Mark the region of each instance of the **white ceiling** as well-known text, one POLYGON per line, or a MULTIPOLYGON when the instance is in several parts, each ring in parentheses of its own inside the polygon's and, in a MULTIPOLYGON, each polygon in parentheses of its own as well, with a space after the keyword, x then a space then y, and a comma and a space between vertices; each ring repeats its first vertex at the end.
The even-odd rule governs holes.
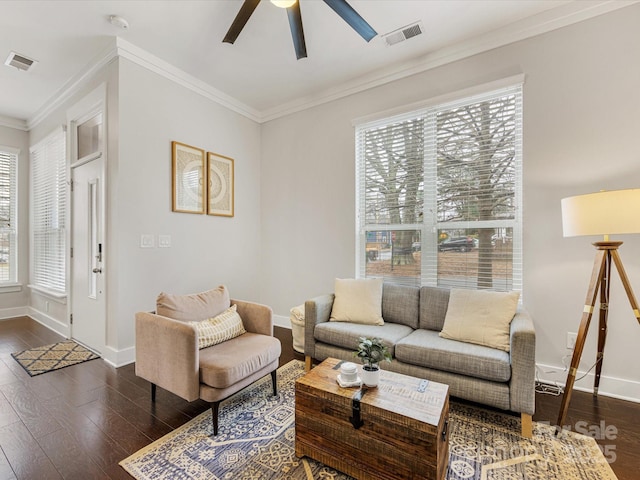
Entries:
POLYGON ((308 58, 296 60, 286 12, 265 0, 260 3, 234 45, 221 43, 241 4, 240 0, 167 1, 151 0, 42 1, 0 0, 0 59, 3 63, 12 50, 39 62, 29 73, 0 64, 0 117, 23 120, 26 125, 76 79, 81 77, 113 44, 117 35, 131 48, 137 47, 179 69, 189 78, 195 78, 223 95, 227 95, 255 117, 263 119, 354 91, 594 16, 635 2, 623 1, 565 0, 349 0, 350 4, 382 35, 420 20, 425 28, 425 34, 388 48, 380 35, 367 43, 321 0, 300 0, 308 58), (128 19, 131 28, 122 31, 107 20, 113 13, 128 19))

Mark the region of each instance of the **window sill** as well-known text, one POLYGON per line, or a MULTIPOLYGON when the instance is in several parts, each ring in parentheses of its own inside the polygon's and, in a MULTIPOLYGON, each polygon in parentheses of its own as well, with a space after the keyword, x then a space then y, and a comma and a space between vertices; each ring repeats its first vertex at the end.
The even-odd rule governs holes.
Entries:
POLYGON ((0 285, 0 293, 10 293, 23 291, 22 290, 23 285, 18 283, 12 283, 8 284, 4 284, 0 285))
POLYGON ((42 287, 34 285, 29 284, 28 286, 32 291, 50 299, 62 304, 67 304, 67 294, 55 291, 42 287))

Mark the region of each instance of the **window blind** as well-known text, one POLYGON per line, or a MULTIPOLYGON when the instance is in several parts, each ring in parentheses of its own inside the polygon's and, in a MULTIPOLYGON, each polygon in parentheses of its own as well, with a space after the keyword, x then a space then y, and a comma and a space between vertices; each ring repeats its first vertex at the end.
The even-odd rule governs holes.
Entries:
POLYGON ((0 146, 0 284, 9 284, 17 282, 17 169, 18 151, 12 148, 0 146))
POLYGON ((66 292, 66 213, 67 204, 66 191, 66 168, 65 131, 61 128, 31 148, 31 203, 32 275, 31 284, 60 293, 66 292))
POLYGON ((382 277, 390 283, 499 290, 522 290, 522 239, 521 230, 522 208, 522 85, 512 86, 356 126, 358 257, 358 275, 364 277, 382 277))

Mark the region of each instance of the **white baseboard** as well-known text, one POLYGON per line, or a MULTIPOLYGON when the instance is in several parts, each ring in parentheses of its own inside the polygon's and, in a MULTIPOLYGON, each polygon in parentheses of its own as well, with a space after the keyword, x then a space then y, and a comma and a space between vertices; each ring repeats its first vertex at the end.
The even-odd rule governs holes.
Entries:
POLYGON ((0 320, 3 320, 23 316, 28 316, 28 307, 20 307, 6 308, 0 309, 0 320))
POLYGON ((275 315, 274 313, 273 318, 275 327, 276 326, 291 329, 291 322, 289 317, 288 316, 280 315, 275 315))
MULTIPOLYGON (((598 394, 619 399, 640 403, 640 382, 637 381, 601 375, 598 394)), ((566 382, 567 372, 564 366, 557 366, 542 364, 537 364, 538 380, 544 383, 555 384, 564 386, 566 382)), ((595 374, 591 372, 580 380, 576 380, 574 386, 574 390, 592 393, 595 374)), ((586 372, 582 371, 578 371, 576 375, 576 379, 581 378, 586 372)))
POLYGON ((119 350, 114 349, 113 347, 107 346, 104 351, 103 358, 105 361, 116 368, 118 368, 135 362, 135 348, 134 346, 119 350))
MULTIPOLYGON (((70 338, 70 330, 68 326, 46 314, 31 307, 25 307, 29 310, 22 315, 27 315, 39 323, 62 336, 66 338, 70 338)), ((117 350, 112 347, 107 346, 101 357, 111 365, 117 368, 135 362, 135 347, 129 347, 121 350, 117 350)))
POLYGON ((70 331, 69 326, 50 316, 45 313, 38 310, 32 307, 28 307, 28 316, 44 326, 66 338, 70 338, 70 331))

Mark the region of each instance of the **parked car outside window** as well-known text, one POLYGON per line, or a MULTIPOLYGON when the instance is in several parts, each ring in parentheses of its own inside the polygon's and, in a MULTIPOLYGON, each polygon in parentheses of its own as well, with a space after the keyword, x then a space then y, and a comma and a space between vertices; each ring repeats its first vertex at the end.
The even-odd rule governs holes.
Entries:
POLYGON ((476 240, 470 237, 455 237, 442 241, 438 246, 438 251, 451 251, 468 252, 477 247, 476 240))

